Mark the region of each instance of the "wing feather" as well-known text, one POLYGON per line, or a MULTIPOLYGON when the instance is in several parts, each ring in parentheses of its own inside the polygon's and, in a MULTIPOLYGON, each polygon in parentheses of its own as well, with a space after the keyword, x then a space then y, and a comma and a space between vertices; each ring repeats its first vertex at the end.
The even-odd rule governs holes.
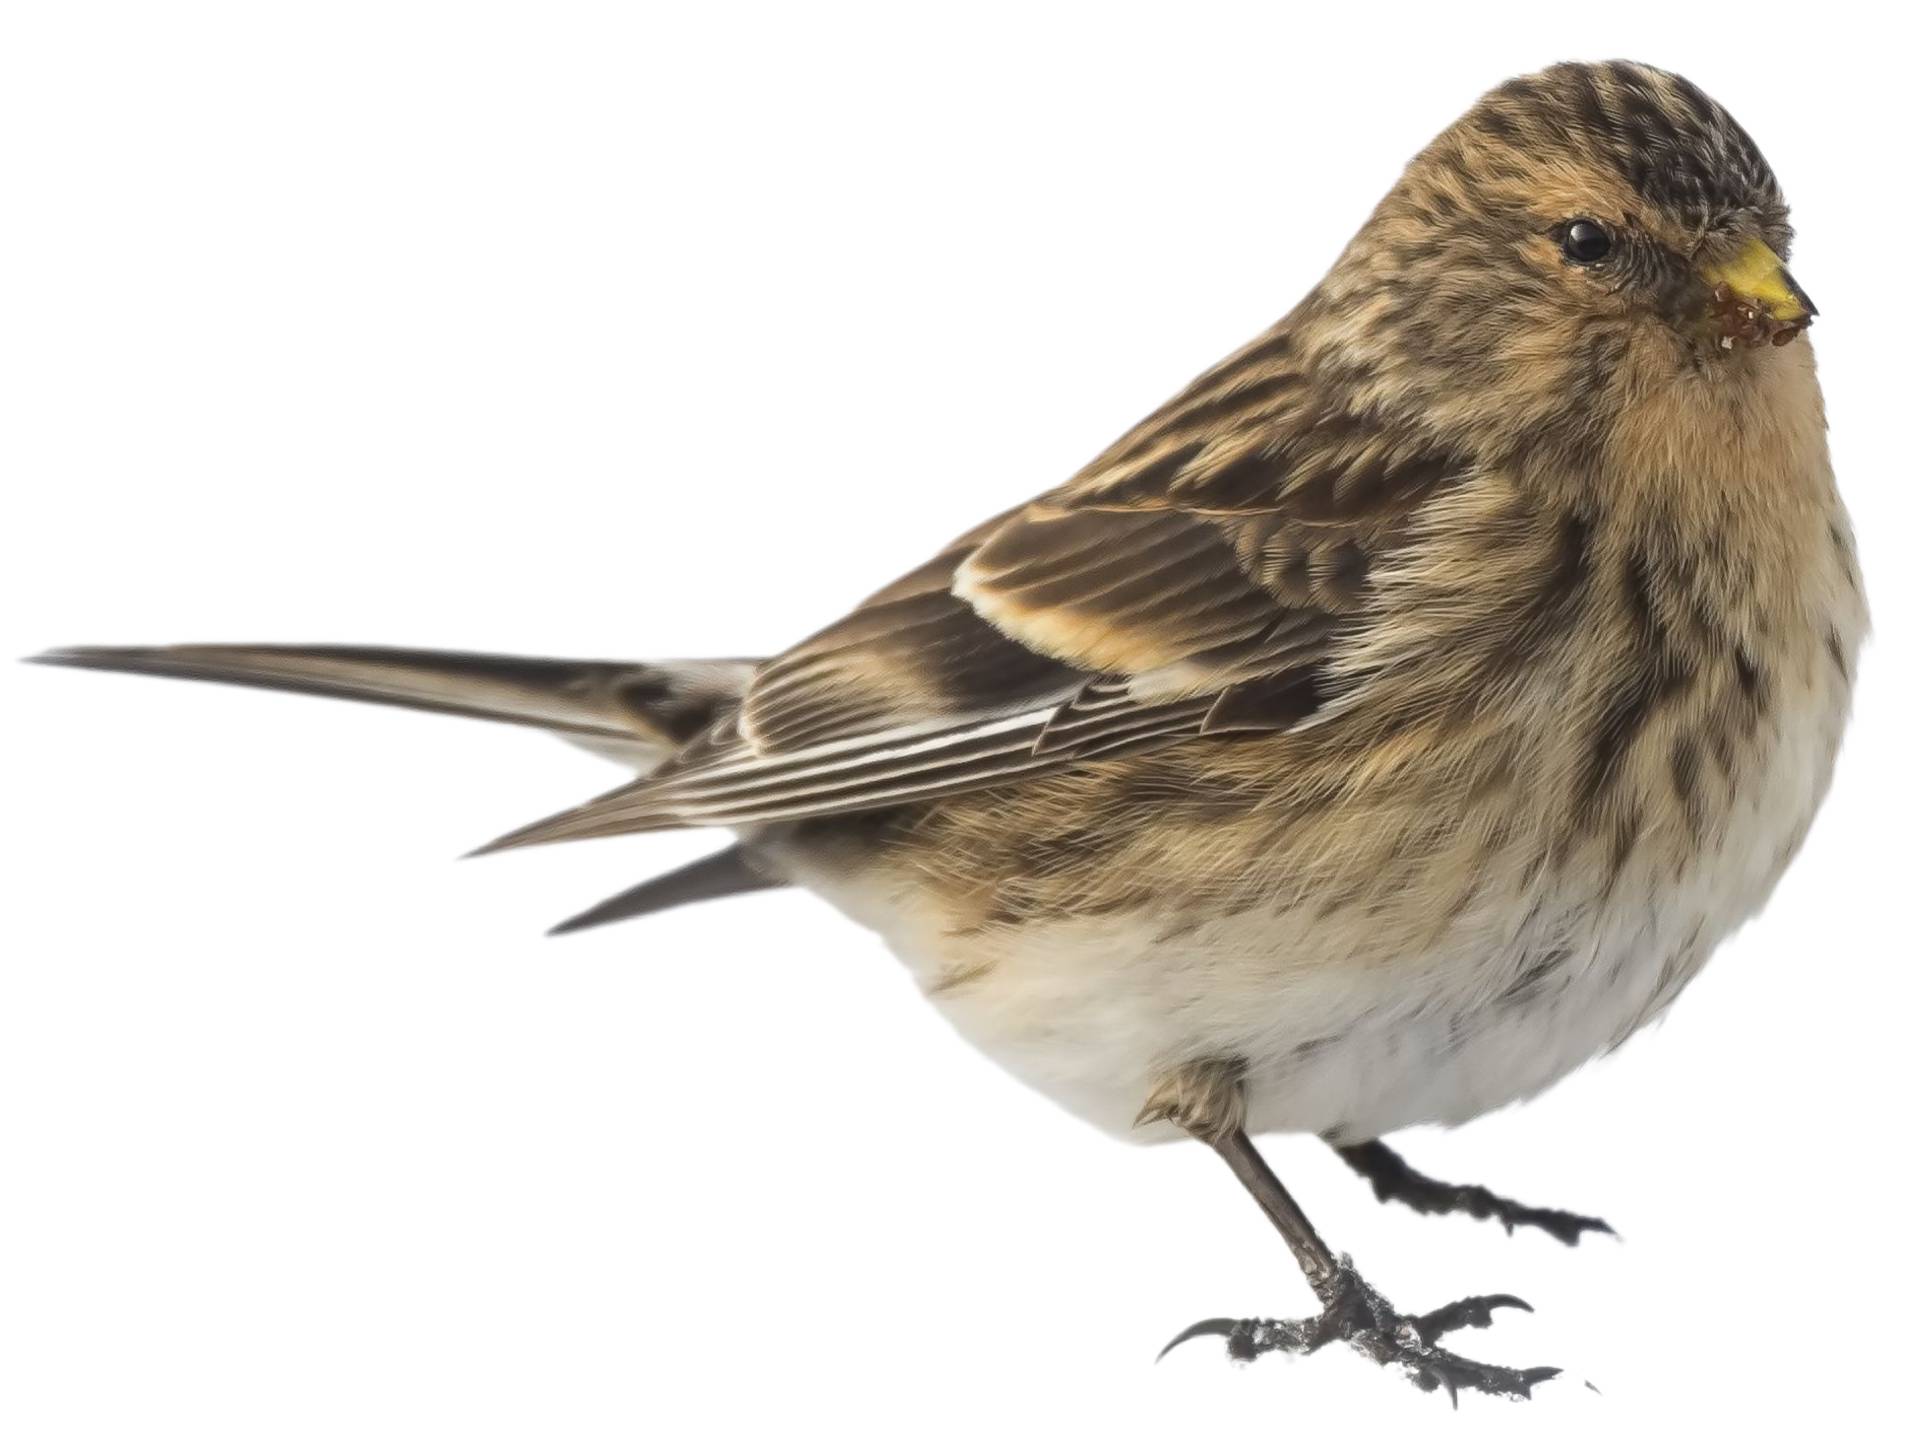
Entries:
POLYGON ((758 672, 740 705, 650 777, 498 840, 504 846, 687 825, 750 826, 934 800, 1157 744, 1288 729, 1320 719, 1340 691, 1333 664, 1340 645, 1361 638, 1376 564, 1413 537, 1424 501, 1471 466, 1365 414, 1327 410, 1280 327, 1199 380, 1061 489, 982 525, 758 672))

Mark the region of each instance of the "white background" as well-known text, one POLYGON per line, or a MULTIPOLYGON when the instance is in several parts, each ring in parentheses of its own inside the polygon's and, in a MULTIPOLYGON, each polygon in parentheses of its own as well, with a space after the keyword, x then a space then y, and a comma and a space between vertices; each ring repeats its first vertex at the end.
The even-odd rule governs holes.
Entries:
MULTIPOLYGON (((8 5, 0 41, 3 653, 75 641, 348 640, 635 658, 768 651, 800 636, 978 519, 1064 477, 1142 413, 1299 298, 1416 149, 1490 84, 1558 58, 1627 55, 1689 72, 1757 135, 1794 201, 1836 446, 1877 609, 1854 731, 1824 819, 1779 895, 1654 1032, 1530 1106, 1401 1143, 1428 1170, 1607 1215, 1628 1238, 1581 1248, 1381 1207, 1313 1141, 1269 1141, 1270 1156, 1330 1237, 1406 1307, 1513 1289, 1539 1308, 1455 1343, 1482 1356, 1571 1369, 1531 1410, 1466 1400, 1466 1427, 1662 1429, 1705 1417, 1882 1428, 1905 1389, 1907 960, 1908 451, 1904 55, 1834 8, 1527 5, 1465 17, 1376 7, 881 7, 492 4, 64 4, 8 5)), ((1212 1345, 1151 1365, 1159 1342, 1196 1317, 1309 1310, 1286 1253, 1214 1158, 1193 1147, 1135 1151, 1075 1125, 958 1043, 873 939, 800 894, 778 894, 548 943, 542 927, 706 840, 623 840, 454 864, 454 853, 618 781, 615 769, 526 732, 285 697, 5 666, 6 901, 0 1054, 0 1426, 10 1431, 1252 1430, 1454 1420, 1444 1405, 1342 1353, 1232 1370, 1212 1345)))

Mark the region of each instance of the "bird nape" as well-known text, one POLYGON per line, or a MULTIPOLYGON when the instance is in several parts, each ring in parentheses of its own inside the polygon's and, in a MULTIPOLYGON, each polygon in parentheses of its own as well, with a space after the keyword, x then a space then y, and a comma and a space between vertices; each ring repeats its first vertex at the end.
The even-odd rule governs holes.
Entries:
POLYGON ((45 662, 291 689, 537 726, 628 763, 634 781, 491 844, 492 848, 693 826, 731 830, 734 846, 600 903, 561 931, 780 885, 808 889, 882 935, 958 1032, 1038 1092, 1110 1133, 1142 1141, 1184 1135, 1214 1148, 1279 1231, 1321 1307, 1302 1320, 1205 1319, 1171 1343, 1216 1334, 1238 1360, 1341 1343, 1429 1388, 1525 1398, 1556 1369, 1491 1366, 1450 1352, 1442 1340, 1524 1302, 1487 1294, 1404 1317, 1315 1228, 1252 1144, 1262 1131, 1320 1134, 1383 1200, 1537 1229, 1571 1245, 1606 1223, 1420 1176, 1380 1139, 1415 1123, 1458 1123, 1539 1092, 1656 1017, 1779 881, 1827 790, 1866 617, 1847 516, 1833 482, 1808 327, 1816 312, 1787 266, 1792 230, 1777 181, 1745 130, 1688 80, 1640 64, 1563 64, 1494 89, 1418 155, 1320 283, 1281 321, 1183 390, 1061 486, 980 526, 808 639, 767 660, 612 664, 369 648, 226 646, 59 649, 45 662))

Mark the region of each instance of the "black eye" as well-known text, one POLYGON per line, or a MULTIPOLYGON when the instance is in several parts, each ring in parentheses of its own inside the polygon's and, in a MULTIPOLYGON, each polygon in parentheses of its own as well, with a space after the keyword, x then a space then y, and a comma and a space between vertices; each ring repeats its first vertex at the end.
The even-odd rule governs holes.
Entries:
POLYGON ((1597 222, 1586 218, 1571 220, 1561 231, 1561 245, 1564 256, 1572 262, 1584 264, 1598 262, 1611 252, 1612 239, 1607 229, 1597 222))

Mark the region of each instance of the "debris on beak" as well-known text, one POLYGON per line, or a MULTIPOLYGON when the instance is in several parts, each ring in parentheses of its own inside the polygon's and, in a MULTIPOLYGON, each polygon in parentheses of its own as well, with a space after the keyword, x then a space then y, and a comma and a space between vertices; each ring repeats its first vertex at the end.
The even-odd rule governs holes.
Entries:
POLYGON ((1751 348, 1769 343, 1783 347, 1811 323, 1817 311, 1772 249, 1758 239, 1750 239, 1736 255, 1725 263, 1703 271, 1702 278, 1710 287, 1708 316, 1715 341, 1722 349, 1751 348))
POLYGON ((1785 346, 1812 322, 1812 312, 1803 313, 1798 319, 1780 320, 1765 304, 1747 299, 1723 282, 1712 289, 1709 310, 1713 330, 1722 349, 1754 348, 1771 342, 1775 347, 1785 346))

